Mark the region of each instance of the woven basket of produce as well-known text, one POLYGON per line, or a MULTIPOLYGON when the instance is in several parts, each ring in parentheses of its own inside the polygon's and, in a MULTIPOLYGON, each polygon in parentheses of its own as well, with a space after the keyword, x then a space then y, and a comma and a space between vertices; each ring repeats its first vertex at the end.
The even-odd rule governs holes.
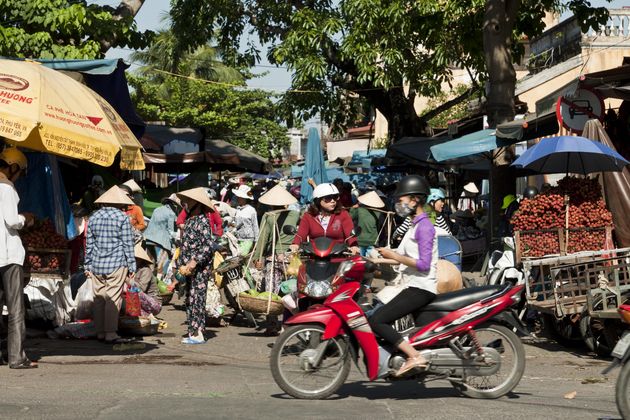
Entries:
POLYGON ((238 302, 242 310, 255 314, 274 315, 281 315, 285 309, 281 302, 280 297, 274 294, 271 294, 271 301, 269 301, 269 292, 264 292, 260 294, 253 295, 254 291, 251 290, 238 294, 238 302))

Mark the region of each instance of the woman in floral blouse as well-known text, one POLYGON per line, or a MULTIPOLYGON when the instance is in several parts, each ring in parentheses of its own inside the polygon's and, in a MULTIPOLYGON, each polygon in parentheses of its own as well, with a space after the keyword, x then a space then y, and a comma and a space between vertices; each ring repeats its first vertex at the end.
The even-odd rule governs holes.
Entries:
MULTIPOLYGON (((183 232, 178 263, 180 273, 188 278, 188 285, 189 289, 187 307, 188 336, 181 342, 185 344, 200 344, 205 343, 204 335, 206 316, 206 300, 210 305, 210 311, 218 312, 218 306, 220 306, 220 295, 211 275, 213 255, 217 247, 216 243, 212 240, 211 227, 206 213, 215 209, 204 188, 199 187, 181 192, 177 194, 181 200, 182 204, 188 215, 183 232)), ((217 317, 217 313, 210 313, 217 317)))

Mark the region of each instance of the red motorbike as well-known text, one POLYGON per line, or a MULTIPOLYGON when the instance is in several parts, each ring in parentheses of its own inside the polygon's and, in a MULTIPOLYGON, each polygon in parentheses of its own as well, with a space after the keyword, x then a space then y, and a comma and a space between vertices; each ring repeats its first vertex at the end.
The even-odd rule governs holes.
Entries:
MULTIPOLYGON (((428 361, 427 369, 414 369, 401 378, 421 381, 445 379, 465 395, 476 398, 498 398, 513 390, 519 383, 525 369, 525 354, 523 344, 511 328, 526 333, 511 309, 520 301, 524 286, 502 285, 482 286, 439 295, 415 317, 415 327, 403 332, 403 336, 417 348, 428 361)), ((394 374, 404 362, 404 355, 373 333, 361 305, 357 303, 365 288, 360 282, 344 283, 321 304, 292 317, 285 323, 285 330, 275 342, 270 360, 272 374, 279 387, 293 397, 304 399, 323 399, 336 392, 347 379, 353 359, 359 370, 358 358, 361 349, 367 375, 370 380, 385 379, 390 380, 397 379, 394 374)))
MULTIPOLYGON (((315 304, 321 304, 330 295, 346 282, 361 282, 369 284, 376 266, 372 263, 359 256, 352 256, 346 255, 348 248, 345 243, 333 240, 327 237, 321 237, 302 243, 300 248, 302 255, 306 257, 298 272, 297 281, 298 300, 297 305, 300 312, 304 311, 315 304)), ((288 226, 291 232, 295 234, 293 226, 288 226)))

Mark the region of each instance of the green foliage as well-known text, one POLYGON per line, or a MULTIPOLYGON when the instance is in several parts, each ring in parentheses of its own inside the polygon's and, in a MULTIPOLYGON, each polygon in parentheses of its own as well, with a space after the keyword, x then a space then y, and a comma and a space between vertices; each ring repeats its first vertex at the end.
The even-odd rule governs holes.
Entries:
POLYGON ((289 141, 286 128, 282 126, 277 118, 276 108, 268 93, 260 90, 242 90, 219 84, 164 75, 161 84, 157 84, 147 78, 130 74, 127 80, 133 89, 132 98, 138 112, 146 121, 163 121, 170 125, 200 127, 204 128, 208 137, 222 139, 265 157, 280 157, 280 151, 289 145, 289 141))
POLYGON ((224 64, 221 60, 218 50, 208 43, 201 45, 190 51, 181 49, 179 44, 171 29, 158 31, 149 47, 145 50, 132 53, 130 58, 134 62, 138 61, 144 64, 140 69, 140 73, 160 83, 163 76, 153 70, 157 69, 196 78, 227 83, 244 84, 244 74, 224 64))
MULTIPOLYGON (((219 30, 219 46, 226 55, 235 57, 235 62, 254 63, 262 53, 253 46, 239 53, 242 38, 256 34, 267 48, 267 56, 271 62, 286 66, 293 71, 292 90, 281 101, 283 111, 307 119, 320 112, 322 119, 332 125, 344 126, 353 120, 357 107, 350 96, 361 96, 384 114, 391 125, 411 123, 399 130, 408 134, 419 126, 412 124, 417 115, 411 110, 416 95, 436 97, 440 95, 444 84, 451 84, 453 66, 467 69, 479 91, 487 77, 483 49, 482 30, 484 24, 486 0, 451 0, 429 1, 403 0, 319 0, 280 2, 273 0, 220 0, 209 3, 205 0, 172 0, 171 14, 176 35, 184 45, 193 47, 209 41, 219 30), (402 85, 408 85, 409 89, 403 92, 402 85)), ((565 7, 561 0, 505 0, 502 7, 519 7, 513 39, 505 41, 517 55, 522 53, 518 39, 524 34, 530 38, 542 32, 544 12, 566 7, 578 15, 583 28, 600 25, 608 18, 603 8, 591 8, 588 0, 570 0, 565 7)))
POLYGON ((104 54, 103 42, 107 42, 108 46, 136 48, 143 48, 151 37, 150 31, 142 33, 137 31, 133 16, 123 17, 115 16, 114 11, 111 7, 89 4, 84 0, 0 0, 0 55, 10 57, 50 59, 54 58, 85 59, 102 58, 104 54))
MULTIPOLYGON (((436 128, 447 128, 449 121, 456 121, 466 117, 469 115, 466 102, 461 102, 429 120, 430 126, 436 128)), ((424 110, 426 113, 438 107, 447 101, 462 94, 470 88, 465 85, 461 84, 454 87, 451 92, 441 92, 429 100, 424 110)))

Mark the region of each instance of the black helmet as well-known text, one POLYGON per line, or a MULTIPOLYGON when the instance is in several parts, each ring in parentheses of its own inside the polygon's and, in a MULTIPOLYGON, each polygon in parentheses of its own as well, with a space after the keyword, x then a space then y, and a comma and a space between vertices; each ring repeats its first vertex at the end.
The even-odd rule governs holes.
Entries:
POLYGON ((525 190, 523 194, 524 196, 524 198, 531 199, 535 197, 539 192, 537 188, 533 186, 528 186, 525 190))
POLYGON ((398 197, 406 195, 421 195, 428 196, 430 192, 430 186, 426 178, 418 175, 408 175, 403 178, 398 182, 396 190, 394 195, 398 197))

